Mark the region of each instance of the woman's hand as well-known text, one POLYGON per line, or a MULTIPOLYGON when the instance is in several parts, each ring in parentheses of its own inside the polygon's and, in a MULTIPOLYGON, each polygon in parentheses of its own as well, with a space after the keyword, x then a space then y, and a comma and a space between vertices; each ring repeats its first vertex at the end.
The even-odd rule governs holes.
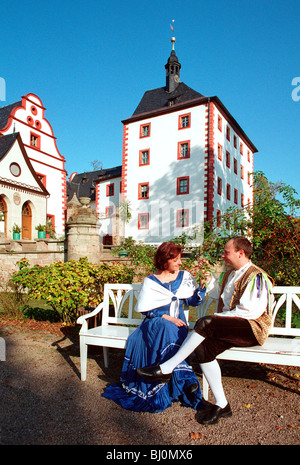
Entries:
POLYGON ((178 327, 186 326, 186 323, 182 320, 171 316, 166 314, 165 314, 161 317, 167 320, 172 322, 173 323, 178 327))

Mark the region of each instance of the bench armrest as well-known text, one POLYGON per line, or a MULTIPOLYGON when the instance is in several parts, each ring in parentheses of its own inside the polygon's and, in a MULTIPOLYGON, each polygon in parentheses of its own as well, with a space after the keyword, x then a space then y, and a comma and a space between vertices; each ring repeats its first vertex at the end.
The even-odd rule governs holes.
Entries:
POLYGON ((104 302, 101 302, 93 311, 85 315, 80 315, 82 316, 78 317, 77 322, 78 324, 82 324, 82 328, 83 330, 87 329, 87 319, 94 316, 99 313, 103 309, 104 305, 104 302))

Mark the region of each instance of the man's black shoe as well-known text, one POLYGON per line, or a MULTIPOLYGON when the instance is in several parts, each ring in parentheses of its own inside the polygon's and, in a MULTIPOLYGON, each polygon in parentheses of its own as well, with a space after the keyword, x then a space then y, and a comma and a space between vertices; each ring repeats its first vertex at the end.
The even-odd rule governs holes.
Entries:
POLYGON ((171 378, 172 374, 163 374, 161 370, 159 365, 155 365, 157 366, 137 368, 137 373, 142 377, 148 380, 153 381, 159 381, 163 383, 168 383, 168 382, 171 378))
POLYGON ((204 415, 200 418, 196 420, 202 424, 207 425, 216 424, 220 418, 224 417, 224 418, 232 416, 232 412, 229 403, 223 408, 219 407, 218 405, 214 405, 206 410, 204 415))
POLYGON ((188 396, 192 394, 196 391, 197 391, 199 386, 198 383, 193 383, 189 385, 184 389, 185 394, 188 396))

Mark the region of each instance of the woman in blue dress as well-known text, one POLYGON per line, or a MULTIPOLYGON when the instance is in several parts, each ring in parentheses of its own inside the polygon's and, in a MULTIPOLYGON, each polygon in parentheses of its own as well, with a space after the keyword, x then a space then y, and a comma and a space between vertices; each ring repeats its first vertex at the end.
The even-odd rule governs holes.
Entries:
POLYGON ((137 375, 137 367, 158 365, 172 357, 177 351, 188 334, 188 329, 184 311, 184 304, 195 306, 199 305, 204 298, 206 290, 200 288, 189 272, 180 270, 181 262, 181 247, 171 242, 164 242, 157 250, 153 261, 158 271, 144 279, 135 310, 144 314, 145 318, 141 324, 128 339, 121 375, 119 383, 112 383, 106 389, 103 396, 114 401, 126 409, 137 411, 157 412, 162 411, 171 406, 172 402, 180 401, 182 405, 196 409, 201 407, 202 396, 199 382, 190 365, 185 361, 176 367, 169 382, 158 381, 150 382, 137 375))

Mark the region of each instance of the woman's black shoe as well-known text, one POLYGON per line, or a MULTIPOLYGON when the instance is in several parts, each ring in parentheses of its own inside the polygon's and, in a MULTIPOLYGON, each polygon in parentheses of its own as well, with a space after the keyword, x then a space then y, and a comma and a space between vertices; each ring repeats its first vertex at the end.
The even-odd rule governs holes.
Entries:
POLYGON ((157 366, 137 368, 137 373, 142 377, 148 380, 153 381, 158 381, 163 383, 167 383, 171 379, 172 373, 170 374, 163 374, 161 370, 159 365, 155 365, 157 366))

